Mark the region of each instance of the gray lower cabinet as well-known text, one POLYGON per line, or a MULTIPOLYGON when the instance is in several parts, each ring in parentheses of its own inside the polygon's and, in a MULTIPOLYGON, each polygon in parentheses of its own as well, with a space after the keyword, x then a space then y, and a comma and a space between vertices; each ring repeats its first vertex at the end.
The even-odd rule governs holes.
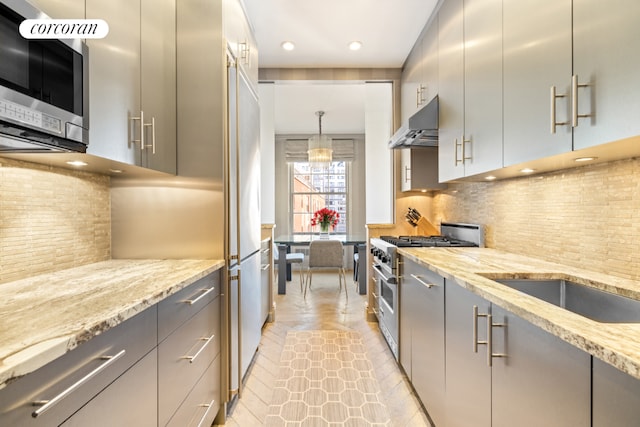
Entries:
POLYGON ((32 373, 15 381, 0 391, 0 426, 48 427, 56 425, 109 427, 116 426, 171 426, 211 425, 221 406, 220 335, 220 269, 194 283, 119 325, 99 335, 32 373))
MULTIPOLYGON (((495 305, 491 305, 492 323, 506 325, 493 327, 493 354, 506 354, 506 357, 494 358, 491 370, 492 380, 492 427, 540 427, 590 426, 590 355, 519 317, 495 305)), ((486 322, 480 321, 479 325, 484 326, 486 322)))
POLYGON ((220 381, 213 381, 211 380, 219 377, 221 355, 218 355, 205 372, 166 426, 172 427, 211 426, 219 409, 221 400, 221 388, 220 381))
POLYGON ((445 361, 445 320, 444 311, 445 283, 444 278, 412 261, 404 258, 402 269, 400 288, 400 308, 401 318, 400 355, 401 363, 413 386, 434 423, 441 426, 444 421, 445 361))
MULTIPOLYGON (((0 426, 46 426, 59 425, 90 401, 130 368, 157 345, 156 333, 157 313, 155 305, 123 323, 101 334, 34 372, 19 379, 0 391, 0 426), (47 405, 34 405, 34 402, 51 402, 47 405)), ((100 397, 101 404, 116 408, 120 404, 116 401, 109 402, 107 397, 100 397)), ((113 424, 99 424, 100 417, 96 422, 89 425, 115 425, 113 424)), ((145 387, 149 387, 149 380, 142 378, 145 387)), ((90 414, 92 409, 86 409, 85 413, 90 414)), ((156 415, 151 413, 152 419, 156 420, 156 415)), ((109 393, 103 396, 113 396, 109 393)), ((141 405, 146 408, 146 404, 141 405)))
MULTIPOLYGON (((159 411, 158 420, 160 426, 165 426, 180 406, 185 398, 220 352, 220 321, 219 298, 217 298, 201 310, 158 345, 158 389, 159 411)), ((212 413, 217 413, 217 409, 212 413)))
POLYGON ((590 356, 586 353, 513 314, 456 285, 447 283, 446 290, 446 383, 447 427, 460 426, 491 426, 498 427, 527 426, 588 427, 590 423, 590 356), (490 330, 492 339, 487 339, 490 330))
MULTIPOLYGON (((487 365, 486 351, 480 346, 474 352, 473 319, 474 306, 478 307, 478 313, 489 313, 490 303, 484 299, 447 280, 445 287, 446 361, 446 391, 445 398, 447 427, 486 427, 491 426, 491 370, 487 365)), ((478 328, 477 341, 486 341, 486 328, 478 328)))
POLYGON ((157 350, 154 349, 132 367, 65 422, 61 426, 68 427, 105 426, 103 427, 121 426, 152 427, 157 426, 157 407, 158 403, 156 395, 157 385, 157 350), (131 390, 135 390, 135 399, 131 394, 131 390))
POLYGON ((594 357, 592 367, 592 427, 634 427, 639 425, 640 415, 640 381, 594 357))

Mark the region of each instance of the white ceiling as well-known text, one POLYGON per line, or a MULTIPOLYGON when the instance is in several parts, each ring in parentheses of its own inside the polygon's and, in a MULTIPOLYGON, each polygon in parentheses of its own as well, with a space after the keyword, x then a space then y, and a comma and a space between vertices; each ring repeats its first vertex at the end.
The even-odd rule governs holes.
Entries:
POLYGON ((299 83, 275 85, 275 128, 277 134, 301 134, 318 132, 318 118, 314 113, 321 110, 325 112, 322 121, 322 129, 323 133, 339 134, 364 133, 364 105, 365 97, 364 84, 335 84, 299 83))
POLYGON ((243 0, 250 21, 254 29, 258 45, 260 68, 282 68, 301 67, 306 68, 329 67, 400 68, 435 7, 438 0, 243 0), (363 48, 356 52, 348 50, 348 43, 357 39, 363 43, 363 48), (281 48, 282 41, 293 41, 297 47, 292 51, 286 51, 281 48))
MULTIPOLYGON (((437 0, 243 0, 248 17, 254 30, 258 46, 260 68, 401 68, 405 60, 436 5, 437 0), (348 50, 348 43, 356 39, 363 43, 362 49, 356 52, 348 50), (286 51, 281 48, 282 41, 292 41, 297 45, 293 51, 286 51)), ((337 82, 299 82, 295 84, 277 84, 275 91, 275 130, 277 134, 303 133, 317 133, 318 121, 315 112, 322 109, 326 113, 322 121, 324 133, 364 133, 364 84, 334 84, 337 82)))

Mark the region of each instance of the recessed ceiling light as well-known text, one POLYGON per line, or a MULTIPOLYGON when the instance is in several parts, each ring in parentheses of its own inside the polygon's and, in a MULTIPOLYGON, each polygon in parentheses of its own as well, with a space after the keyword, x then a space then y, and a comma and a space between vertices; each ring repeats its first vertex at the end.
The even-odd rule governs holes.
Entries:
POLYGON ((525 169, 521 169, 520 172, 523 173, 527 174, 535 172, 535 169, 527 168, 523 168, 525 169))
POLYGON ((348 44, 350 50, 355 51, 359 50, 362 46, 362 42, 358 41, 353 41, 348 44))
POLYGON ((487 180, 491 181, 497 179, 497 177, 492 175, 488 175, 490 176, 486 176, 485 179, 486 180, 487 180))
POLYGON ((86 166, 89 165, 85 162, 79 160, 75 160, 73 161, 67 161, 66 163, 70 165, 78 167, 86 166))
POLYGON ((281 45, 281 46, 284 50, 291 51, 295 49, 295 45, 293 42, 289 41, 284 41, 281 45))
POLYGON ((582 157, 574 159, 574 161, 579 162, 585 162, 595 160, 598 158, 596 157, 582 157))
POLYGON ((116 169, 110 168, 109 171, 110 172, 114 174, 120 174, 124 172, 122 169, 116 169))

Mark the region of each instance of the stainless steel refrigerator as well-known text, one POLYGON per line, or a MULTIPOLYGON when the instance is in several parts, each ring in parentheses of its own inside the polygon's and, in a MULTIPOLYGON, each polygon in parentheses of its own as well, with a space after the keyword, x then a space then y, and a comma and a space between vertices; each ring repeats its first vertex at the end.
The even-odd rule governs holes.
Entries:
POLYGON ((230 372, 229 384, 231 395, 242 393, 242 380, 259 345, 263 323, 260 317, 261 291, 260 258, 261 228, 260 207, 260 181, 259 106, 257 96, 242 68, 237 63, 232 54, 227 54, 227 91, 228 95, 226 161, 228 171, 226 189, 227 219, 228 289, 229 360, 230 372))

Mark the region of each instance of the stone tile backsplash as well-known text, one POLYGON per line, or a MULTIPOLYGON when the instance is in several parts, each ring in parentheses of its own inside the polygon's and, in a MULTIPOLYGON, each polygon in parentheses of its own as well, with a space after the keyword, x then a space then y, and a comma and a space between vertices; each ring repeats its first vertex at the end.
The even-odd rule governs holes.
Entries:
POLYGON ((582 167, 527 177, 487 183, 463 183, 451 184, 448 190, 435 193, 432 200, 431 219, 436 225, 443 221, 470 222, 484 224, 486 228, 486 246, 635 280, 640 279, 640 159, 629 159, 620 161, 582 167))
POLYGON ((103 175, 51 167, 4 158, 0 158, 0 284, 36 275, 110 259, 111 250, 110 177, 103 175))

